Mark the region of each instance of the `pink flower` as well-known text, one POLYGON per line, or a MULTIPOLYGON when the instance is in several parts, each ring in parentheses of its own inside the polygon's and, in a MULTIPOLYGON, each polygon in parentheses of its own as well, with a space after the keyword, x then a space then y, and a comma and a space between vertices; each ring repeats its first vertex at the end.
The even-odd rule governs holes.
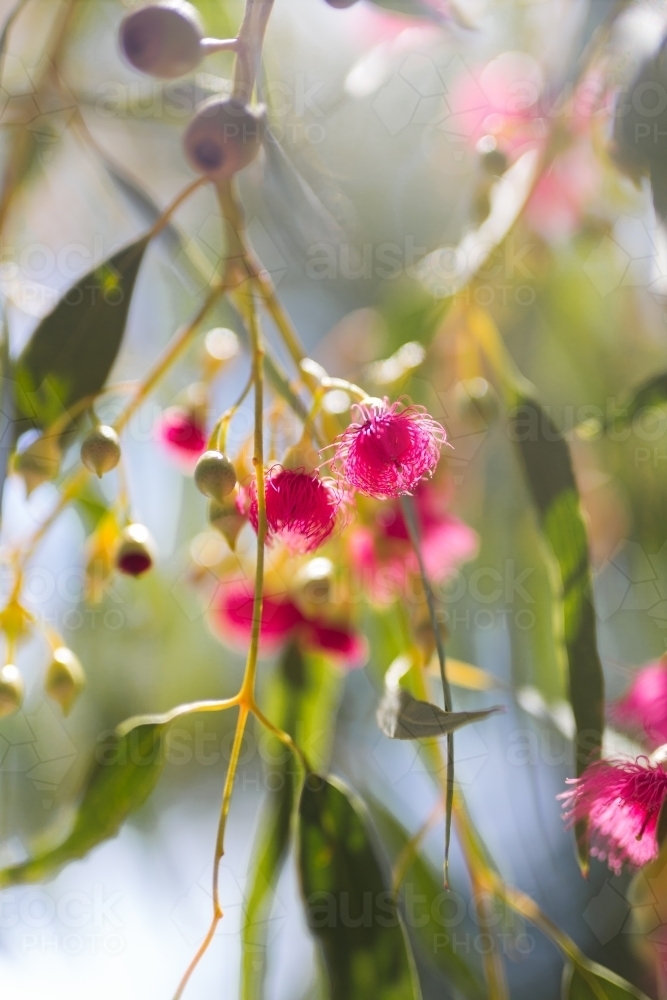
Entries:
MULTIPOLYGON (((260 631, 260 642, 263 652, 274 652, 284 646, 290 641, 294 641, 306 648, 327 654, 349 670, 362 666, 367 656, 367 644, 363 638, 346 624, 329 621, 323 617, 307 617, 288 596, 284 594, 264 594, 262 621, 260 631)), ((254 605, 252 587, 244 581, 237 581, 223 586, 214 604, 211 625, 224 641, 231 641, 245 649, 250 640, 254 605)))
MULTIPOLYGON (((316 473, 284 469, 277 465, 268 470, 265 489, 267 522, 267 540, 270 544, 277 537, 292 551, 298 553, 310 552, 322 545, 331 535, 334 529, 342 495, 331 481, 324 480, 316 473)), ((247 515, 256 532, 258 525, 258 506, 255 481, 247 489, 247 515)))
MULTIPOLYGON (((374 529, 361 525, 352 530, 349 541, 351 562, 363 579, 363 587, 368 589, 377 601, 385 603, 395 600, 406 590, 409 574, 418 572, 418 565, 399 503, 393 502, 383 506, 377 513, 374 529)), ((427 575, 436 586, 453 574, 460 564, 473 558, 477 553, 479 540, 475 531, 447 511, 448 493, 427 480, 417 485, 414 495, 421 537, 421 548, 427 575)))
POLYGON ((405 407, 399 402, 390 404, 386 397, 384 401, 376 400, 355 406, 361 421, 352 423, 338 439, 334 463, 349 484, 361 492, 379 499, 397 498, 412 491, 423 477, 432 475, 440 456, 440 450, 446 439, 445 429, 429 415, 423 407, 412 405, 405 407))
POLYGON ((449 133, 458 137, 474 147, 482 137, 490 135, 495 138, 498 148, 513 160, 527 145, 534 145, 543 139, 545 132, 539 104, 543 83, 540 67, 532 57, 523 52, 504 52, 485 66, 470 73, 466 71, 454 82, 447 97, 449 115, 441 126, 449 133))
POLYGON ((581 820, 588 820, 592 855, 606 861, 609 867, 615 874, 619 874, 624 863, 634 867, 641 867, 655 858, 658 852, 656 829, 661 807, 667 794, 667 775, 660 766, 654 765, 645 757, 639 757, 636 761, 618 762, 598 761, 588 767, 580 778, 567 780, 574 787, 558 797, 563 800, 566 811, 564 815, 570 826, 581 820))
POLYGON ((526 206, 526 218, 532 229, 548 242, 558 243, 568 239, 578 230, 587 205, 599 188, 600 180, 600 167, 591 146, 585 143, 579 143, 557 158, 547 173, 541 176, 526 206))
POLYGON ((192 412, 180 407, 170 407, 162 415, 157 425, 156 432, 158 438, 172 456, 181 464, 188 468, 193 467, 199 457, 206 449, 207 443, 205 429, 192 412))
POLYGON ((635 676, 627 693, 612 708, 612 717, 621 724, 641 727, 649 739, 657 746, 667 742, 667 656, 642 667, 635 676))

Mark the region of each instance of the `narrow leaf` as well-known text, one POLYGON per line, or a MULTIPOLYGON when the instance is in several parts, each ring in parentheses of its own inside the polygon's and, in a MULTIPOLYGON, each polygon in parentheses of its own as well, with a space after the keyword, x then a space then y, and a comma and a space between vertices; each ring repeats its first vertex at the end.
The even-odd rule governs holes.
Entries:
POLYGON ((660 372, 641 383, 628 397, 624 406, 619 408, 619 412, 609 421, 609 425, 617 429, 630 424, 638 413, 645 409, 658 408, 667 405, 667 372, 660 372))
MULTIPOLYGON (((264 807, 253 853, 252 878, 244 911, 242 934, 242 1000, 257 1000, 262 996, 266 967, 265 955, 269 939, 271 910, 277 884, 289 850, 292 831, 292 821, 300 786, 292 754, 281 744, 275 741, 275 756, 267 768, 267 782, 272 790, 264 807)), ((342 675, 322 657, 303 653, 295 646, 289 646, 283 656, 278 670, 272 675, 267 698, 267 713, 273 722, 290 734, 321 767, 327 766, 342 686, 342 675)), ((274 745, 272 741, 266 748, 273 755, 274 745)))
POLYGON ((144 236, 99 265, 69 289, 51 313, 43 319, 17 361, 15 372, 17 383, 17 416, 26 420, 26 426, 48 427, 82 401, 96 394, 104 387, 121 345, 132 295, 138 273, 148 242, 148 236, 144 236))
POLYGON ((98 748, 97 761, 89 776, 69 835, 57 846, 39 853, 23 862, 0 871, 0 889, 10 885, 41 881, 53 877, 70 861, 84 857, 95 846, 116 835, 128 815, 142 805, 154 789, 163 765, 162 740, 164 729, 160 724, 144 724, 121 737, 116 736, 105 745, 98 748))
POLYGON ((568 447, 544 410, 533 400, 522 398, 512 417, 512 433, 519 446, 532 496, 540 514, 543 528, 559 567, 562 584, 563 624, 569 676, 569 695, 576 723, 576 758, 578 775, 593 760, 600 755, 604 725, 604 679, 597 646, 595 613, 592 602, 587 536, 579 504, 579 499, 568 447))
MULTIPOLYGON (((406 925, 411 937, 419 942, 421 951, 435 967, 441 971, 449 983, 467 1000, 485 1000, 486 992, 478 976, 457 952, 450 936, 439 917, 444 899, 448 898, 443 889, 441 878, 427 860, 420 854, 415 854, 405 873, 401 888, 406 925)), ((383 845, 393 861, 399 856, 409 842, 408 834, 399 822, 375 800, 369 804, 374 825, 377 829, 383 845)))
POLYGON ((562 986, 562 1000, 647 1000, 646 995, 629 983, 610 971, 595 963, 586 961, 576 965, 567 965, 564 970, 562 986))
POLYGON ((402 688, 386 691, 378 708, 376 717, 380 730, 390 739, 413 740, 446 735, 468 724, 485 719, 492 714, 503 710, 498 706, 487 710, 471 712, 446 712, 436 705, 415 699, 409 692, 402 688))
POLYGON ((410 947, 397 910, 395 896, 384 877, 371 843, 362 807, 339 782, 310 775, 304 786, 299 807, 298 867, 308 926, 319 943, 328 974, 331 1000, 419 1000, 420 996, 410 947))

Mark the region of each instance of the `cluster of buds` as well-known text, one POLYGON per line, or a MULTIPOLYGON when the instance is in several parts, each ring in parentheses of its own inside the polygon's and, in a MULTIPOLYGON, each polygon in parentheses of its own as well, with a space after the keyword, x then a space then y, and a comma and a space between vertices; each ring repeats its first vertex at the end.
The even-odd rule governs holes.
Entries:
MULTIPOLYGON (((207 54, 223 51, 233 51, 238 48, 237 39, 205 39, 198 13, 192 5, 182 0, 171 0, 162 3, 152 4, 132 12, 125 17, 120 28, 120 47, 125 58, 135 69, 161 79, 174 79, 193 71, 207 54)), ((252 107, 237 97, 223 98, 216 97, 200 105, 186 130, 183 141, 186 158, 194 170, 214 181, 228 179, 247 166, 257 155, 261 147, 265 129, 265 110, 263 106, 252 107)))

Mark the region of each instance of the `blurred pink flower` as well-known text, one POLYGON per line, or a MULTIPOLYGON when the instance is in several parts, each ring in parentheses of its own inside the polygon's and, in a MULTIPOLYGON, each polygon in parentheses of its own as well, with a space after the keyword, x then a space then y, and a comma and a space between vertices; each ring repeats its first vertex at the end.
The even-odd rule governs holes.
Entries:
POLYGON ((550 243, 557 243, 571 238, 580 226, 587 204, 598 189, 600 181, 599 166, 591 146, 586 142, 579 142, 556 159, 549 170, 539 180, 526 206, 526 218, 532 229, 550 243))
POLYGON ((447 131, 458 136, 474 148, 482 137, 492 136, 500 150, 513 160, 526 145, 534 145, 545 136, 545 127, 540 112, 539 103, 543 82, 540 67, 532 57, 523 52, 504 52, 483 67, 461 74, 453 83, 446 98, 449 115, 442 124, 447 131))
POLYGON ((641 727, 650 741, 656 746, 667 743, 667 655, 641 668, 634 677, 626 694, 611 707, 611 715, 614 720, 625 725, 641 727))
POLYGON ((156 424, 156 436, 167 451, 179 464, 189 470, 193 468, 199 457, 206 449, 207 442, 205 429, 193 412, 181 407, 169 407, 162 415, 156 424))
POLYGON ((565 810, 564 817, 570 826, 581 820, 588 821, 592 855, 604 861, 615 874, 619 874, 624 864, 640 868, 658 856, 656 830, 661 807, 667 795, 667 775, 660 766, 651 764, 647 758, 641 757, 635 761, 621 762, 599 761, 589 766, 579 779, 569 779, 572 789, 560 795, 565 810))
MULTIPOLYGON (((304 614, 288 596, 284 594, 264 594, 260 642, 262 651, 266 653, 274 652, 293 640, 306 648, 325 653, 348 669, 360 668, 366 660, 367 645, 363 637, 346 624, 328 620, 323 616, 310 617, 304 614)), ((247 648, 251 633, 254 600, 251 586, 243 580, 223 585, 216 599, 212 610, 211 625, 222 640, 247 648)))
MULTIPOLYGON (((354 568, 375 598, 382 602, 394 600, 404 592, 409 574, 418 572, 418 564, 399 504, 394 502, 383 506, 378 513, 375 527, 357 526, 350 531, 350 557, 354 568)), ((460 564, 474 558, 478 550, 479 540, 475 531, 446 510, 448 495, 432 483, 422 482, 417 488, 414 495, 421 536, 421 549, 427 574, 433 583, 439 584, 453 574, 460 564)))

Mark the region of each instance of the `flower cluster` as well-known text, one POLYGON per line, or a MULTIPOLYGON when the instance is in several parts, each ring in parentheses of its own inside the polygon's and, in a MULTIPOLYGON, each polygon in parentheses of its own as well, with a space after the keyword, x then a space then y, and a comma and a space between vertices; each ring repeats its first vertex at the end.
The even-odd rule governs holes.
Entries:
MULTIPOLYGON (((298 553, 310 552, 322 545, 333 533, 343 493, 330 481, 321 478, 319 474, 273 466, 268 472, 265 493, 268 543, 278 538, 292 551, 298 553)), ((254 480, 239 500, 240 509, 246 513, 253 527, 257 532, 259 515, 256 485, 254 480)))
POLYGON ((573 787, 559 797, 564 803, 565 817, 569 825, 582 821, 588 821, 592 855, 606 861, 610 869, 618 875, 624 864, 639 868, 654 859, 658 852, 656 833, 660 811, 667 795, 667 775, 660 765, 653 764, 645 756, 633 761, 598 761, 588 767, 580 778, 568 780, 573 787))
MULTIPOLYGON (((272 652, 284 646, 290 641, 297 641, 307 648, 327 654, 347 668, 360 667, 367 657, 365 640, 344 621, 327 619, 323 614, 307 614, 285 593, 267 593, 263 594, 263 603, 260 642, 264 652, 272 652)), ((223 639, 233 638, 245 649, 249 640, 252 624, 254 601, 252 588, 248 583, 235 581, 223 586, 214 603, 211 621, 214 631, 219 632, 223 639)))
POLYGON ((392 499, 411 492, 423 478, 432 476, 440 456, 440 450, 446 439, 444 428, 421 407, 412 405, 405 407, 399 402, 391 404, 386 400, 369 400, 357 406, 359 421, 350 424, 337 443, 333 464, 348 484, 363 494, 380 499, 392 499))

